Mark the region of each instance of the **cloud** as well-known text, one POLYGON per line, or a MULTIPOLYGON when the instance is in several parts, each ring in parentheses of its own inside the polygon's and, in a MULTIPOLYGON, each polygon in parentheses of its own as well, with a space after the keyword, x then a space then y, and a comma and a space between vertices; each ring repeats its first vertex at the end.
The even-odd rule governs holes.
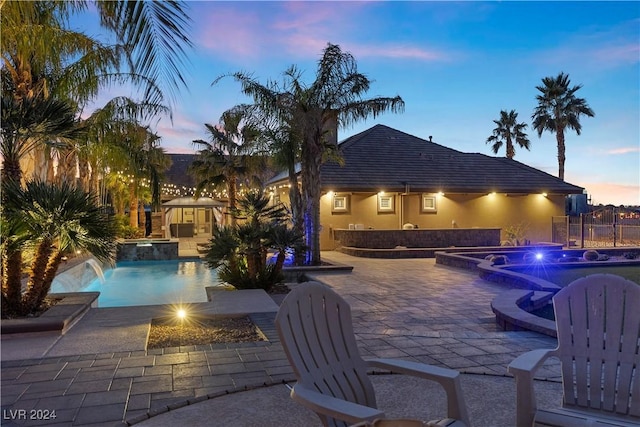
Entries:
POLYGON ((238 2, 228 6, 222 6, 217 3, 208 3, 198 8, 195 21, 197 43, 205 50, 214 51, 221 59, 239 62, 247 60, 255 60, 284 55, 288 57, 317 59, 328 42, 340 44, 343 49, 353 54, 356 58, 365 57, 374 58, 407 59, 422 61, 444 61, 452 59, 452 55, 442 50, 423 47, 410 42, 402 43, 381 43, 377 41, 370 41, 369 29, 362 24, 367 21, 364 16, 370 4, 366 2, 316 2, 248 3, 238 2), (358 42, 364 36, 366 43, 358 42))
POLYGON ((622 155, 631 153, 640 152, 640 147, 619 147, 621 148, 617 148, 609 150, 605 153, 612 155, 622 155))
POLYGON ((578 33, 566 38, 559 47, 542 51, 534 55, 534 61, 545 64, 560 65, 573 64, 597 70, 606 70, 640 63, 640 46, 637 41, 638 33, 637 28, 639 20, 632 20, 620 24, 609 29, 584 33, 578 33))
POLYGON ((264 50, 266 30, 259 16, 247 9, 249 3, 239 2, 240 7, 226 7, 216 2, 198 4, 197 12, 194 16, 195 40, 198 45, 206 50, 217 52, 221 59, 244 58, 259 57, 264 50))
POLYGON ((592 183, 585 186, 587 191, 591 198, 593 204, 612 204, 616 206, 625 205, 640 206, 640 185, 624 185, 607 182, 600 182, 598 183, 592 183))

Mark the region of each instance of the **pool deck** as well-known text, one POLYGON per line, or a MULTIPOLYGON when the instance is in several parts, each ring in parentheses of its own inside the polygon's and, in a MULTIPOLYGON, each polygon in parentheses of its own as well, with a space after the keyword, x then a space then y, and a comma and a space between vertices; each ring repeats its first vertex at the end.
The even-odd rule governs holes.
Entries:
MULTIPOLYGON (((272 426, 318 425, 318 418, 289 400, 284 382, 291 382, 294 377, 275 333, 273 320, 279 299, 255 294, 248 306, 227 307, 226 313, 251 311, 254 321, 269 338, 267 342, 178 347, 155 350, 144 350, 150 319, 163 306, 93 309, 63 336, 34 335, 2 339, 2 425, 73 425, 112 426, 138 424, 144 426, 177 425, 272 426), (55 420, 24 420, 19 409, 56 410, 55 420)), ((499 330, 490 307, 491 300, 504 289, 499 285, 484 281, 472 272, 436 265, 433 259, 409 259, 389 260, 358 258, 336 252, 321 254, 328 261, 354 266, 352 273, 317 273, 312 277, 331 286, 351 304, 356 336, 363 356, 401 358, 456 369, 464 373, 463 384, 474 426, 507 427, 514 424, 515 397, 513 379, 506 374, 506 365, 518 355, 532 349, 556 347, 556 339, 533 332, 499 330)), ((432 399, 434 391, 397 376, 373 376, 375 385, 381 387, 382 404, 407 404, 418 398, 432 399)), ((548 397, 560 396, 559 365, 551 361, 539 371, 540 385, 548 397)), ((197 251, 195 247, 181 252, 181 256, 194 256, 189 250, 197 251)))

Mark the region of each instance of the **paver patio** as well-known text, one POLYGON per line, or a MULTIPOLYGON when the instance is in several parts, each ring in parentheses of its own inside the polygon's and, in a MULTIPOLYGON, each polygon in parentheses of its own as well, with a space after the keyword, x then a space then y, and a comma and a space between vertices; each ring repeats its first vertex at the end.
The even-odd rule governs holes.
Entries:
MULTIPOLYGON (((253 320, 269 338, 268 342, 190 346, 157 350, 65 355, 38 359, 2 361, 2 425, 77 425, 110 426, 136 423, 155 414, 236 391, 293 380, 293 375, 277 338, 273 324, 274 313, 252 315, 253 320), (35 413, 35 418, 44 417, 47 410, 56 412, 56 419, 22 419, 35 413)), ((506 376, 506 365, 522 352, 538 348, 554 348, 557 340, 534 332, 503 332, 496 326, 489 302, 503 289, 498 285, 481 280, 473 273, 436 265, 433 259, 411 259, 389 260, 357 258, 335 252, 327 252, 322 255, 326 260, 355 266, 352 273, 315 273, 314 278, 331 286, 351 304, 355 329, 363 357, 393 357, 429 363, 471 373, 506 376)), ((556 382, 559 378, 558 364, 548 364, 539 376, 556 382)))

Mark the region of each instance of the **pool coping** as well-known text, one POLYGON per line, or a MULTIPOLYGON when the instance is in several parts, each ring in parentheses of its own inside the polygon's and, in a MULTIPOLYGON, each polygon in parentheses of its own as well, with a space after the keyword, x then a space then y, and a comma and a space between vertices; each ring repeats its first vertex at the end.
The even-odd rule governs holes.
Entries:
MULTIPOLYGON (((435 252, 436 264, 476 271, 482 279, 507 286, 511 288, 494 298, 491 303, 491 308, 496 317, 496 323, 504 330, 530 330, 557 338, 557 333, 555 321, 536 316, 530 312, 549 303, 553 297, 562 287, 548 281, 535 277, 509 270, 507 265, 494 264, 493 260, 466 256, 461 253, 443 252, 435 252)), ((638 251, 637 247, 600 250, 601 253, 617 253, 625 251, 638 251)), ((635 260, 619 260, 606 263, 613 266, 633 264, 635 260)), ((584 262, 564 262, 563 267, 573 268, 586 266, 584 262)), ((560 248, 544 248, 559 252, 574 252, 578 250, 567 250, 560 248)), ((519 248, 523 251, 531 251, 537 248, 524 246, 519 248)), ((496 252, 500 255, 517 250, 512 247, 508 251, 496 252)), ((476 251, 476 253, 484 253, 487 251, 476 251)), ((597 264, 603 261, 592 261, 597 264)))
POLYGON ((41 315, 37 317, 32 317, 12 319, 2 319, 0 326, 0 334, 4 335, 13 334, 41 332, 54 332, 62 334, 80 319, 96 302, 100 292, 75 292, 73 293, 65 293, 49 294, 57 298, 61 298, 58 302, 41 315))

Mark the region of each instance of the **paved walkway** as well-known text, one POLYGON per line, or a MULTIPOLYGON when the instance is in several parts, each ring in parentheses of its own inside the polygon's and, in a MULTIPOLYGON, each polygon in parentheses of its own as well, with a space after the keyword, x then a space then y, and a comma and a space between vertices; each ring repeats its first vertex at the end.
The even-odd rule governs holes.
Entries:
MULTIPOLYGON (((77 345, 74 354, 55 353, 55 343, 50 353, 58 356, 5 361, 3 345, 2 378, 2 425, 74 425, 111 426, 138 423, 152 416, 192 404, 235 392, 292 380, 293 376, 273 327, 274 312, 253 315, 253 319, 269 338, 269 342, 226 345, 191 346, 158 350, 112 351, 83 354, 77 345), (45 419, 48 411, 55 411, 56 419, 45 419), (41 419, 29 419, 31 415, 41 419)), ((555 339, 532 332, 504 332, 497 329, 489 303, 501 289, 498 285, 483 281, 473 273, 436 265, 432 259, 386 260, 357 258, 334 252, 322 253, 326 260, 355 266, 352 273, 318 273, 313 277, 331 286, 351 304, 356 334, 364 357, 398 357, 457 369, 465 373, 505 376, 507 364, 519 354, 530 349, 555 347, 555 339)), ((558 364, 549 364, 540 371, 540 378, 558 380, 558 364)), ((76 335, 78 342, 92 339, 92 329, 83 325, 86 336, 76 335)), ((124 325, 115 317, 110 327, 115 331, 124 325)))

